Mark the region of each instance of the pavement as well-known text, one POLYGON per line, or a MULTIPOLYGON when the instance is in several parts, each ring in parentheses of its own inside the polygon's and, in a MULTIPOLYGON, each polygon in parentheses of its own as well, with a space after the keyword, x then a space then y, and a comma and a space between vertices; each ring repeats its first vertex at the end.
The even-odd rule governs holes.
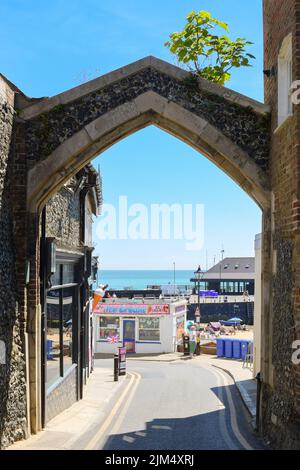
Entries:
POLYGON ((118 382, 113 382, 113 359, 95 360, 95 369, 84 389, 84 398, 66 410, 49 422, 44 430, 28 439, 14 444, 8 450, 109 449, 201 449, 206 449, 213 445, 215 449, 246 449, 250 441, 249 448, 262 448, 250 428, 251 420, 243 408, 241 397, 249 410, 251 417, 254 417, 254 394, 250 384, 254 383, 250 369, 243 369, 242 362, 217 358, 213 356, 203 355, 190 358, 178 353, 151 356, 130 357, 127 362, 127 377, 120 377, 118 382), (194 434, 195 429, 204 428, 205 432, 200 441, 194 434), (143 440, 147 435, 147 443, 143 440), (231 409, 238 408, 237 412, 231 409), (231 418, 234 412, 235 419, 231 418), (246 440, 240 436, 246 436, 246 440))
POLYGON ((70 449, 89 429, 97 426, 106 416, 110 409, 112 403, 127 381, 125 377, 120 376, 118 382, 114 382, 112 367, 95 367, 95 368, 89 379, 86 387, 84 387, 84 395, 83 399, 77 402, 50 421, 46 426, 44 430, 26 440, 20 441, 9 447, 8 450, 43 450, 70 449))
POLYGON ((184 357, 182 353, 173 352, 175 353, 152 354, 146 354, 148 355, 140 354, 128 355, 127 357, 128 361, 141 361, 160 362, 174 362, 174 361, 190 359, 189 355, 184 357))

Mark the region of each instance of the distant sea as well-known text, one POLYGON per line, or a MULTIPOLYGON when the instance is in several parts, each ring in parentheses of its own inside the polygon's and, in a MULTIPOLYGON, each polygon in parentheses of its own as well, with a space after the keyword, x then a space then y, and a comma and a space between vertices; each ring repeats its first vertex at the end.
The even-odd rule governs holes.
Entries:
MULTIPOLYGON (((114 289, 118 290, 130 287, 136 289, 145 289, 149 285, 165 285, 169 283, 173 285, 174 281, 174 270, 101 270, 100 268, 98 275, 98 284, 108 284, 110 289, 114 289)), ((175 281, 176 285, 191 285, 190 279, 193 277, 193 271, 185 270, 176 270, 175 275, 175 281)))

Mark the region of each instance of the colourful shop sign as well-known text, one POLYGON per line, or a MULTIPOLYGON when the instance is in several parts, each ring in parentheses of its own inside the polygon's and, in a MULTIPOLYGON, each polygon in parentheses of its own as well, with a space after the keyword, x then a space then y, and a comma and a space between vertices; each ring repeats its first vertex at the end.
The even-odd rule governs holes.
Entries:
POLYGON ((183 335, 185 331, 185 315, 181 315, 176 318, 176 337, 177 345, 178 345, 182 344, 183 340, 183 335))
POLYGON ((182 305, 176 306, 175 309, 175 313, 177 313, 184 312, 186 309, 186 305, 184 304, 182 305))
POLYGON ((109 304, 101 302, 98 302, 95 308, 93 313, 97 314, 120 315, 162 315, 169 314, 169 304, 154 304, 150 305, 146 304, 109 304))

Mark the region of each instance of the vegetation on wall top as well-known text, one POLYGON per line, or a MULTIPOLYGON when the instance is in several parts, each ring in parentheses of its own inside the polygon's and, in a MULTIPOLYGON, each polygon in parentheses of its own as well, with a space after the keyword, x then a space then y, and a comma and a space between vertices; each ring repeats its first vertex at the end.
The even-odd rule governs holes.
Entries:
POLYGON ((228 32, 229 30, 228 24, 212 17, 210 13, 205 11, 196 12, 192 11, 186 16, 187 22, 182 31, 172 33, 169 40, 165 44, 169 49, 177 58, 178 62, 186 66, 192 72, 198 76, 216 83, 222 85, 230 79, 232 68, 251 67, 250 60, 256 58, 246 51, 246 46, 254 44, 244 38, 239 38, 232 40, 226 34, 217 35, 215 31, 217 27, 228 32))

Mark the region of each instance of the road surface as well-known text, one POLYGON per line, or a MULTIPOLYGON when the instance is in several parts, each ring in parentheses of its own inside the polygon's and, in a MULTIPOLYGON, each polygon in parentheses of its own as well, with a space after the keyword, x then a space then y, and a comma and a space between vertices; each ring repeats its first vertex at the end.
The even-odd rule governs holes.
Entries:
MULTIPOLYGON (((224 372, 212 366, 206 365, 197 359, 162 362, 132 360, 128 359, 128 378, 125 380, 122 395, 117 399, 105 421, 93 435, 86 448, 113 450, 217 450, 262 449, 263 445, 256 436, 250 424, 251 419, 230 377, 224 372)), ((107 360, 101 360, 98 365, 107 367, 107 360)))

